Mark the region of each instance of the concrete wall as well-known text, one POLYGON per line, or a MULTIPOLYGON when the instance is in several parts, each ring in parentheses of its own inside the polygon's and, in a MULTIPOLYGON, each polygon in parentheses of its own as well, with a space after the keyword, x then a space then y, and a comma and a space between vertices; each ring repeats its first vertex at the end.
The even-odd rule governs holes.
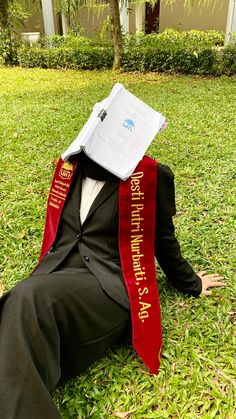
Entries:
MULTIPOLYGON (((42 11, 39 10, 31 15, 25 22, 26 29, 22 24, 17 23, 15 24, 15 28, 18 33, 23 32, 28 32, 26 31, 33 32, 40 32, 41 35, 44 35, 44 26, 43 15, 42 11)), ((53 10, 54 18, 55 31, 58 33, 59 29, 59 21, 56 10, 53 10)))
MULTIPOLYGON (((85 33, 88 37, 92 37, 97 34, 100 34, 103 29, 105 33, 106 22, 105 21, 109 14, 109 7, 107 6, 106 8, 102 8, 99 12, 90 8, 86 7, 81 8, 77 14, 74 19, 76 22, 76 18, 80 22, 82 27, 85 29, 85 33)), ((129 18, 129 32, 134 34, 136 30, 135 9, 135 4, 129 5, 129 10, 128 14, 129 18)))
POLYGON ((170 6, 163 5, 161 0, 160 7, 160 25, 159 29, 161 33, 163 31, 167 28, 171 28, 187 30, 193 29, 204 30, 218 30, 225 31, 226 27, 228 7, 228 0, 224 0, 218 4, 213 11, 212 7, 205 7, 201 8, 195 5, 189 12, 183 6, 184 1, 178 1, 176 5, 170 6))
MULTIPOLYGON (((93 35, 95 34, 100 34, 103 29, 104 25, 104 23, 109 13, 109 7, 103 8, 96 10, 91 9, 91 8, 84 7, 82 8, 81 8, 77 15, 78 20, 83 28, 85 29, 85 34, 89 37, 95 36, 93 35)), ((76 18, 75 16, 75 20, 76 22, 76 18)))
POLYGON ((14 26, 14 30, 15 29, 17 33, 26 32, 40 32, 42 36, 43 34, 44 36, 44 30, 43 17, 42 13, 38 12, 33 14, 24 22, 25 24, 25 26, 21 24, 16 22, 14 26))
POLYGON ((136 22, 135 7, 137 7, 133 4, 130 4, 129 7, 130 11, 129 9, 129 17, 130 29, 130 33, 135 33, 136 31, 136 22))
MULTIPOLYGON (((206 30, 212 29, 225 31, 227 18, 228 6, 228 0, 222 0, 215 9, 213 12, 211 8, 205 7, 201 9, 195 6, 188 12, 183 6, 184 0, 177 0, 177 4, 173 6, 165 6, 161 0, 160 7, 160 24, 159 28, 160 32, 164 31, 167 28, 176 28, 187 30, 193 29, 206 30)), ((109 8, 102 10, 98 13, 85 7, 78 12, 78 20, 84 28, 87 36, 92 36, 96 33, 100 33, 103 27, 105 19, 109 13, 109 8)), ((39 31, 43 36, 44 32, 44 29, 42 13, 38 12, 30 17, 26 24, 29 31, 39 31)), ((135 32, 136 28, 136 22, 135 5, 130 3, 129 22, 129 28, 131 33, 135 32)), ((55 23, 56 32, 59 28, 58 23, 58 19, 54 11, 55 23)), ((18 31, 25 31, 24 27, 18 27, 18 31)))

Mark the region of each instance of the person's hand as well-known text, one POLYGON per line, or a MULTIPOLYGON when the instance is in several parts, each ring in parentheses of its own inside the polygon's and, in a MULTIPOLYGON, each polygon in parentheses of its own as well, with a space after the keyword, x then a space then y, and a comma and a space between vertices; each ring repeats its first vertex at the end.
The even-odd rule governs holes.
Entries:
POLYGON ((202 282, 202 290, 200 295, 211 295, 212 292, 208 290, 208 288, 217 287, 221 287, 225 286, 225 283, 221 281, 224 280, 224 277, 217 274, 206 274, 205 270, 200 272, 198 272, 198 276, 199 276, 202 282))

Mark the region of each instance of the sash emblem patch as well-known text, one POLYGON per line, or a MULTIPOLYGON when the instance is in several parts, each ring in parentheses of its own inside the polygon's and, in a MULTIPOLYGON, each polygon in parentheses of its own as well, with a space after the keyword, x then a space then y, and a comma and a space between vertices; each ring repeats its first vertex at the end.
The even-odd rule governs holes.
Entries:
POLYGON ((59 176, 63 179, 71 179, 73 172, 73 164, 69 162, 66 162, 62 164, 59 172, 59 176))

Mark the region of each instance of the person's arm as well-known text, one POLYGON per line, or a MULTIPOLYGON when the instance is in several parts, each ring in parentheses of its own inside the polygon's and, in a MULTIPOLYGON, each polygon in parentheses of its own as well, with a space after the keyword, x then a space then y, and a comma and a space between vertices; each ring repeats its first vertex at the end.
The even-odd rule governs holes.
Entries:
POLYGON ((225 284, 219 281, 224 278, 216 274, 208 275, 204 272, 196 274, 188 262, 182 257, 180 246, 176 237, 175 236, 175 230, 172 218, 176 214, 175 203, 174 176, 169 167, 159 164, 158 167, 157 204, 156 225, 156 230, 155 251, 156 257, 160 265, 168 280, 172 283, 174 287, 189 295, 198 296, 201 294, 208 295, 211 293, 207 289, 214 286, 222 286, 225 284))

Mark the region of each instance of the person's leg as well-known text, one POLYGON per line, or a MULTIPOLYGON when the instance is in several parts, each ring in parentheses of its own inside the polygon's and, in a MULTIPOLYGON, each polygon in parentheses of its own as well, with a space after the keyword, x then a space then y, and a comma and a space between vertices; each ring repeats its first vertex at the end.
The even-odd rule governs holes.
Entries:
POLYGON ((44 299, 36 297, 36 292, 34 279, 30 279, 22 282, 10 291, 1 299, 0 312, 0 390, 0 411, 3 418, 10 419, 41 419, 51 418, 56 419, 60 418, 59 412, 50 396, 50 392, 56 385, 60 377, 60 366, 59 337, 53 312, 47 308, 47 299, 44 294, 44 299))
POLYGON ((117 304, 104 293, 96 279, 87 272, 80 275, 61 275, 55 274, 46 275, 34 275, 16 286, 0 300, 1 319, 0 326, 0 406, 1 416, 5 419, 52 419, 61 418, 51 398, 50 394, 61 378, 65 379, 76 375, 87 367, 104 353, 108 346, 119 338, 125 329, 129 316, 129 312, 117 304))
MULTIPOLYGON (((67 321, 61 329, 61 378, 60 383, 64 382, 80 374, 94 362, 101 357, 112 344, 116 343, 122 338, 130 334, 130 312, 126 309, 122 307, 105 293, 96 279, 91 282, 91 275, 83 276, 84 286, 82 290, 80 287, 80 293, 70 299, 70 306, 67 310, 67 321), (86 287, 90 283, 89 292, 86 287)), ((75 281, 71 278, 72 283, 75 281)))

